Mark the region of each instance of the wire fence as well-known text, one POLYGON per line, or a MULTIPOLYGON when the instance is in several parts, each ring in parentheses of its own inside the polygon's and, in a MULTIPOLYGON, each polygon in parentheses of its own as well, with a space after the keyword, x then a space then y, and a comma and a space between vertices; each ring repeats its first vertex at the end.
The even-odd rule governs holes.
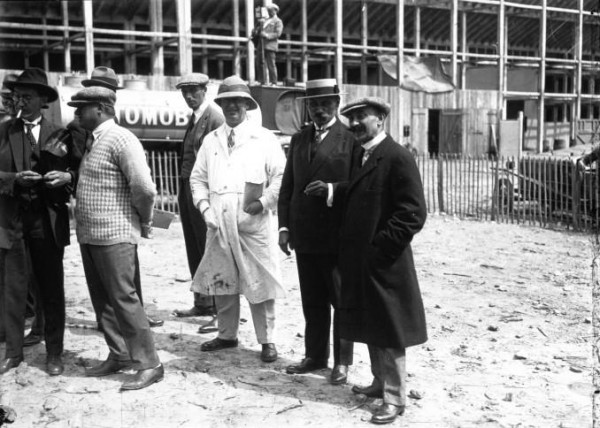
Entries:
MULTIPOLYGON (((416 161, 422 177, 428 213, 443 213, 461 218, 473 218, 485 221, 535 225, 543 227, 555 226, 584 231, 597 231, 600 222, 599 197, 600 166, 586 167, 573 158, 529 157, 516 158, 494 157, 474 157, 450 154, 442 154, 438 156, 418 155, 416 161)), ((147 158, 157 190, 156 208, 171 212, 178 213, 179 172, 177 152, 148 150, 147 158)))

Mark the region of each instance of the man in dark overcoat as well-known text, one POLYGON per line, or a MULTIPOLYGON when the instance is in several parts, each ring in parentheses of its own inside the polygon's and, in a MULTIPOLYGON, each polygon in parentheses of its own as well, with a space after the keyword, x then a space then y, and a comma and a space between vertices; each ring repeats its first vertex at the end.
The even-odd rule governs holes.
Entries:
MULTIPOLYGON (((201 73, 193 73, 182 77, 175 87, 180 90, 186 103, 193 111, 184 138, 179 157, 180 167, 180 189, 178 197, 178 201, 190 274, 193 277, 204 255, 207 227, 202 216, 193 204, 189 178, 199 150, 206 135, 216 129, 224 123, 224 117, 218 106, 208 101, 206 94, 209 77, 201 73)), ((186 317, 216 314, 213 297, 194 293, 194 304, 191 309, 175 310, 175 315, 179 317, 186 317)), ((199 332, 205 332, 201 326, 199 332)))
MULTIPOLYGON (((9 123, 8 128, 0 133, 0 149, 10 160, 4 164, 3 179, 0 187, 18 199, 18 220, 31 260, 34 274, 38 283, 43 285, 39 290, 45 321, 45 337, 47 354, 46 369, 50 375, 60 375, 64 369, 62 359, 65 319, 64 274, 63 261, 64 247, 70 243, 69 217, 67 203, 73 190, 82 153, 74 144, 69 133, 46 119, 40 112, 46 105, 59 99, 55 89, 49 86, 45 72, 37 68, 29 68, 24 70, 14 82, 6 83, 12 91, 18 118, 9 123)), ((23 335, 27 288, 26 284, 9 284, 4 296, 7 300, 5 317, 7 334, 6 356, 0 365, 0 375, 17 366, 23 359, 23 335)))
MULTIPOLYGON (((338 237, 341 210, 328 204, 335 183, 349 180, 352 152, 356 143, 353 136, 337 116, 340 101, 339 90, 335 79, 318 79, 307 82, 306 95, 308 110, 313 123, 305 127, 292 137, 278 202, 279 232, 279 246, 288 255, 290 249, 295 249, 305 323, 305 358, 298 364, 288 366, 286 370, 288 374, 301 374, 327 367, 330 350, 329 345, 331 318, 331 306, 336 307, 339 293, 339 272, 337 267, 338 237)), ((330 379, 333 384, 346 383, 348 367, 352 362, 353 347, 351 342, 340 339, 337 312, 334 312, 333 332, 334 366, 330 379)))
POLYGON ((375 412, 370 421, 377 424, 391 423, 404 411, 406 400, 406 348, 423 343, 427 340, 425 315, 410 244, 414 235, 420 231, 425 222, 427 212, 420 175, 413 155, 384 132, 384 121, 390 111, 389 104, 378 98, 365 98, 350 102, 340 112, 349 119, 350 128, 363 148, 355 155, 350 181, 336 186, 334 203, 342 203, 343 215, 340 233, 340 255, 339 260, 342 277, 340 311, 340 334, 343 338, 368 345, 374 379, 371 385, 363 388, 355 386, 352 391, 372 397, 383 397, 383 403, 375 412))

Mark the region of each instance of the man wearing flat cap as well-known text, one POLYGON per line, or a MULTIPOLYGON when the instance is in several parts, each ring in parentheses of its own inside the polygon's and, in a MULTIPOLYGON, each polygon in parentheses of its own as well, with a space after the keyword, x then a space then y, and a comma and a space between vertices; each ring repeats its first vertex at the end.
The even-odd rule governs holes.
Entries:
POLYGON ((333 204, 341 204, 343 212, 340 234, 340 248, 339 261, 342 277, 340 307, 340 334, 343 338, 368 345, 374 379, 368 387, 352 387, 354 393, 383 399, 382 405, 376 409, 370 421, 376 424, 392 423, 397 416, 403 414, 406 403, 406 347, 424 343, 427 339, 424 310, 410 244, 414 235, 421 230, 425 222, 427 212, 420 175, 413 155, 384 132, 384 122, 390 111, 389 104, 378 98, 362 98, 347 104, 340 112, 349 119, 349 127, 363 148, 355 154, 350 181, 336 186, 333 204))
POLYGON ((276 54, 278 50, 278 40, 282 33, 283 29, 283 25, 282 21, 277 15, 280 9, 276 4, 272 3, 266 6, 269 17, 263 22, 259 21, 253 32, 253 40, 258 40, 258 72, 259 80, 264 84, 270 83, 272 85, 277 85, 278 77, 276 63, 276 54))
MULTIPOLYGON (((70 234, 67 204, 76 180, 81 154, 74 145, 68 132, 44 118, 41 111, 44 106, 59 99, 57 91, 48 84, 46 73, 39 68, 26 68, 15 81, 5 83, 12 92, 17 119, 3 124, 0 130, 0 193, 2 197, 1 210, 13 210, 11 221, 0 226, 0 248, 20 251, 22 238, 31 258, 33 271, 38 283, 43 284, 39 292, 45 320, 46 370, 51 375, 60 375, 64 369, 62 359, 65 322, 64 273, 63 263, 64 247, 69 244, 70 234)), ((5 303, 6 354, 0 365, 0 375, 17 366, 23 359, 23 340, 24 320, 28 288, 26 276, 24 281, 20 279, 12 280, 8 277, 0 287, 3 291, 2 299, 5 303)), ((8 275, 12 272, 22 278, 22 261, 7 257, 3 271, 8 275)))
MULTIPOLYGON (((206 235, 206 225, 203 218, 193 203, 189 179, 199 150, 206 135, 216 129, 224 123, 224 117, 219 108, 211 103, 206 98, 206 94, 209 77, 201 73, 194 73, 183 77, 175 87, 180 90, 185 101, 192 111, 179 156, 180 168, 180 191, 178 197, 179 208, 186 249, 188 264, 191 276, 193 277, 204 254, 206 235)), ((191 309, 181 310, 176 310, 175 315, 179 317, 210 315, 216 315, 213 297, 205 296, 194 292, 194 304, 191 309)))
POLYGON ((121 385, 121 390, 134 390, 144 388, 163 379, 164 370, 156 352, 151 330, 136 288, 137 246, 140 238, 150 238, 153 207, 156 191, 141 143, 131 132, 114 122, 116 94, 113 90, 98 86, 91 86, 80 91, 74 95, 68 105, 76 108, 75 115, 82 127, 92 133, 93 139, 81 163, 76 194, 77 201, 75 213, 77 224, 76 230, 89 292, 96 315, 102 324, 104 336, 109 348, 109 357, 99 365, 86 369, 86 376, 98 377, 113 374, 125 369, 133 369, 137 373, 121 385))
POLYGON ((238 334, 240 314, 240 293, 249 303, 257 339, 262 346, 260 358, 266 363, 277 360, 277 351, 274 343, 275 299, 283 296, 277 246, 271 225, 273 212, 276 208, 285 161, 283 150, 272 132, 248 120, 247 111, 259 108, 245 82, 236 75, 225 79, 219 88, 215 101, 223 110, 225 123, 207 135, 199 151, 190 179, 194 205, 198 208, 208 227, 205 253, 194 277, 192 289, 202 294, 215 296, 218 324, 218 337, 202 344, 201 351, 215 351, 238 346, 238 334))
MULTIPOLYGON (((331 307, 337 308, 339 297, 339 272, 337 264, 339 226, 341 219, 341 210, 329 203, 334 184, 349 180, 352 153, 356 143, 355 138, 337 116, 340 100, 339 90, 335 79, 319 79, 307 81, 305 99, 312 122, 292 137, 278 203, 279 233, 279 244, 282 251, 289 255, 291 249, 295 250, 305 324, 305 357, 300 363, 288 366, 286 370, 288 374, 301 374, 326 368, 330 352, 331 307)), ((352 364, 353 343, 339 338, 338 311, 334 309, 333 326, 333 354, 334 365, 330 378, 331 384, 344 384, 347 380, 348 366, 352 364)))

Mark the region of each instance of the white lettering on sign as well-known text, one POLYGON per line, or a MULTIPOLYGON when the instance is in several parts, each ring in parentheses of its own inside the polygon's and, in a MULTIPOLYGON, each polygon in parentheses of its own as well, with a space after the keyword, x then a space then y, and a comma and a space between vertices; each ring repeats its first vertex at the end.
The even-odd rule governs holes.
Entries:
POLYGON ((176 118, 176 126, 183 126, 187 125, 188 121, 188 116, 187 112, 179 110, 175 112, 176 118))
POLYGON ((160 111, 159 117, 160 123, 164 126, 168 126, 172 123, 174 119, 174 115, 172 111, 164 109, 160 111))
POLYGON ((125 110, 125 120, 127 124, 132 125, 133 125, 139 122, 140 118, 140 113, 139 109, 130 107, 126 107, 125 110))
POLYGON ((156 109, 145 107, 142 111, 142 125, 146 125, 155 126, 157 123, 157 113, 156 109))

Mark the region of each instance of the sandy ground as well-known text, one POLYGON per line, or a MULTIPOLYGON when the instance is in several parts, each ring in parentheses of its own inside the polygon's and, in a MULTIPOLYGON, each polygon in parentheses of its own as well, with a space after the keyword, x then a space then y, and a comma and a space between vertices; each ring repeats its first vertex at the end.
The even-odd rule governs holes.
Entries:
MULTIPOLYGON (((413 244, 428 320, 430 341, 408 350, 408 411, 391 426, 400 427, 547 427, 582 428, 591 426, 592 403, 591 240, 587 235, 515 225, 463 221, 441 216, 432 216, 413 244)), ((45 352, 43 344, 25 350, 26 363, 0 378, 0 403, 14 407, 18 416, 12 427, 263 427, 368 427, 371 412, 380 401, 351 394, 352 384, 367 385, 371 379, 367 347, 362 344, 355 345, 355 363, 351 368, 348 385, 334 387, 328 383, 329 368, 309 375, 293 376, 285 374, 285 367, 303 357, 303 320, 294 258, 281 258, 288 297, 278 303, 278 340, 279 360, 272 364, 261 363, 247 304, 243 305, 239 348, 215 353, 200 352, 200 345, 215 334, 197 335, 198 326, 210 318, 177 319, 171 315, 173 309, 190 307, 191 298, 180 223, 175 221, 169 230, 156 230, 155 239, 143 242, 140 248, 144 293, 149 314, 165 319, 165 326, 155 329, 155 340, 166 371, 165 380, 139 392, 118 392, 125 373, 97 379, 83 377, 84 367, 106 358, 107 349, 102 336, 96 330, 77 245, 69 247, 66 254, 67 331, 65 341, 65 375, 51 378, 44 372, 45 352)))

